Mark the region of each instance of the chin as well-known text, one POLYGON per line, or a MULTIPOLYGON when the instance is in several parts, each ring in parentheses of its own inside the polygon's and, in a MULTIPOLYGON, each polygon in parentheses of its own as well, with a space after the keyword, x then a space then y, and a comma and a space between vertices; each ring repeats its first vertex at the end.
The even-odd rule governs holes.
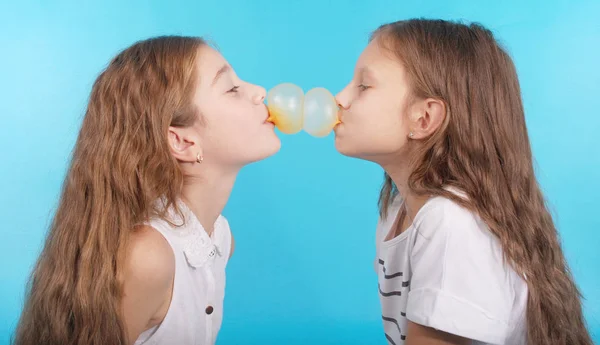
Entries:
POLYGON ((281 148, 281 142, 279 138, 275 135, 274 134, 274 138, 269 143, 269 145, 267 145, 266 154, 265 158, 269 157, 279 152, 281 148))
POLYGON ((270 157, 274 155, 280 151, 281 145, 280 140, 275 134, 272 139, 264 140, 258 151, 257 149, 256 155, 249 162, 254 162, 262 160, 270 157))
POLYGON ((343 142, 343 141, 336 138, 335 143, 336 150, 341 154, 348 157, 353 158, 374 162, 378 162, 377 161, 378 154, 374 153, 369 153, 369 151, 361 150, 348 144, 343 142))
POLYGON ((339 136, 336 133, 334 144, 335 142, 335 148, 337 151, 345 156, 354 157, 353 153, 352 155, 352 150, 348 147, 348 143, 339 136))
POLYGON ((336 136, 334 141, 336 150, 341 154, 347 156, 352 157, 356 157, 356 156, 353 151, 349 148, 347 144, 345 144, 343 140, 336 136))

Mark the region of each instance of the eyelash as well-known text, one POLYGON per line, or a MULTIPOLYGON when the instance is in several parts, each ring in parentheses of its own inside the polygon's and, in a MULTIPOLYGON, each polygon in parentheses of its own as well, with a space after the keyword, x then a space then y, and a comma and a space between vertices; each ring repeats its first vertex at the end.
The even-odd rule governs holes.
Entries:
POLYGON ((365 91, 365 90, 370 88, 370 86, 366 86, 366 85, 361 84, 359 85, 358 86, 359 90, 361 91, 365 91))
POLYGON ((228 91, 228 93, 237 93, 239 88, 239 86, 234 86, 233 88, 228 91))

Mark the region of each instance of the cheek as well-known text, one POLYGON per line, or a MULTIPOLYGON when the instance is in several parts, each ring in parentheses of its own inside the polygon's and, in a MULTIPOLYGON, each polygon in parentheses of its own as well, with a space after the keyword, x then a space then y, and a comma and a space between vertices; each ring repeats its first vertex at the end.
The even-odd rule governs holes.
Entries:
POLYGON ((207 129, 207 132, 210 136, 210 144, 212 155, 219 161, 230 164, 243 164, 262 159, 267 157, 277 152, 280 147, 280 143, 272 125, 264 123, 263 116, 266 120, 266 113, 262 114, 260 109, 256 108, 240 106, 237 107, 232 105, 227 109, 223 109, 219 115, 212 120, 207 129))
POLYGON ((215 107, 209 110, 205 109, 204 115, 205 125, 203 136, 204 137, 203 144, 207 155, 220 156, 227 155, 238 149, 243 141, 246 134, 244 130, 243 116, 233 108, 229 106, 223 106, 221 107, 215 107))
POLYGON ((237 137, 241 138, 246 135, 248 131, 254 126, 256 126, 256 119, 251 112, 251 108, 249 107, 241 101, 236 99, 225 99, 211 112, 210 123, 210 129, 222 136, 231 137, 237 137))
POLYGON ((352 107, 352 115, 349 119, 349 124, 355 129, 361 131, 364 135, 373 136, 380 134, 392 132, 398 132, 403 126, 403 115, 398 106, 384 99, 373 96, 356 102, 352 107))
POLYGON ((251 141, 257 126, 256 125, 256 121, 252 121, 250 114, 244 113, 242 109, 228 109, 228 112, 223 112, 221 117, 219 120, 218 130, 214 131, 220 133, 218 134, 228 142, 225 148, 229 151, 236 151, 243 150, 244 145, 248 145, 251 141))
POLYGON ((375 99, 372 101, 357 102, 352 105, 352 109, 342 127, 337 131, 336 142, 336 146, 340 152, 359 156, 363 155, 380 154, 395 152, 401 149, 406 142, 403 135, 405 125, 402 119, 402 115, 396 107, 391 105, 386 107, 384 103, 375 99))

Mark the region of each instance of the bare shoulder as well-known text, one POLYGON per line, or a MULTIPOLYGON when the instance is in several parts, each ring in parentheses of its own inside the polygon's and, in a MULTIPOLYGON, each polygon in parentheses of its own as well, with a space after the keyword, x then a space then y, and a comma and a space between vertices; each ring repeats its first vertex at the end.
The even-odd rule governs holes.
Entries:
POLYGON ((156 230, 149 226, 139 227, 132 231, 128 245, 125 264, 125 279, 131 281, 142 281, 150 285, 170 285, 175 273, 175 260, 172 248, 164 237, 156 230))
POLYGON ((151 227, 139 227, 132 231, 127 247, 126 257, 124 263, 122 311, 129 344, 133 344, 141 332, 162 321, 169 303, 175 272, 175 260, 173 252, 168 242, 158 231, 151 227))

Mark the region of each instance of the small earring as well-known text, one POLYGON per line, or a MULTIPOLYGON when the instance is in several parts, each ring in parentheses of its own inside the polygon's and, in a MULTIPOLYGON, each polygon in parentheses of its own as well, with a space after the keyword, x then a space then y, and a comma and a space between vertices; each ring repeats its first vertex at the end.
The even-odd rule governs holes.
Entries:
POLYGON ((203 161, 203 157, 199 152, 196 157, 197 164, 198 163, 202 163, 203 161))
POLYGON ((414 133, 412 132, 409 133, 409 138, 413 138, 414 137, 414 133))

